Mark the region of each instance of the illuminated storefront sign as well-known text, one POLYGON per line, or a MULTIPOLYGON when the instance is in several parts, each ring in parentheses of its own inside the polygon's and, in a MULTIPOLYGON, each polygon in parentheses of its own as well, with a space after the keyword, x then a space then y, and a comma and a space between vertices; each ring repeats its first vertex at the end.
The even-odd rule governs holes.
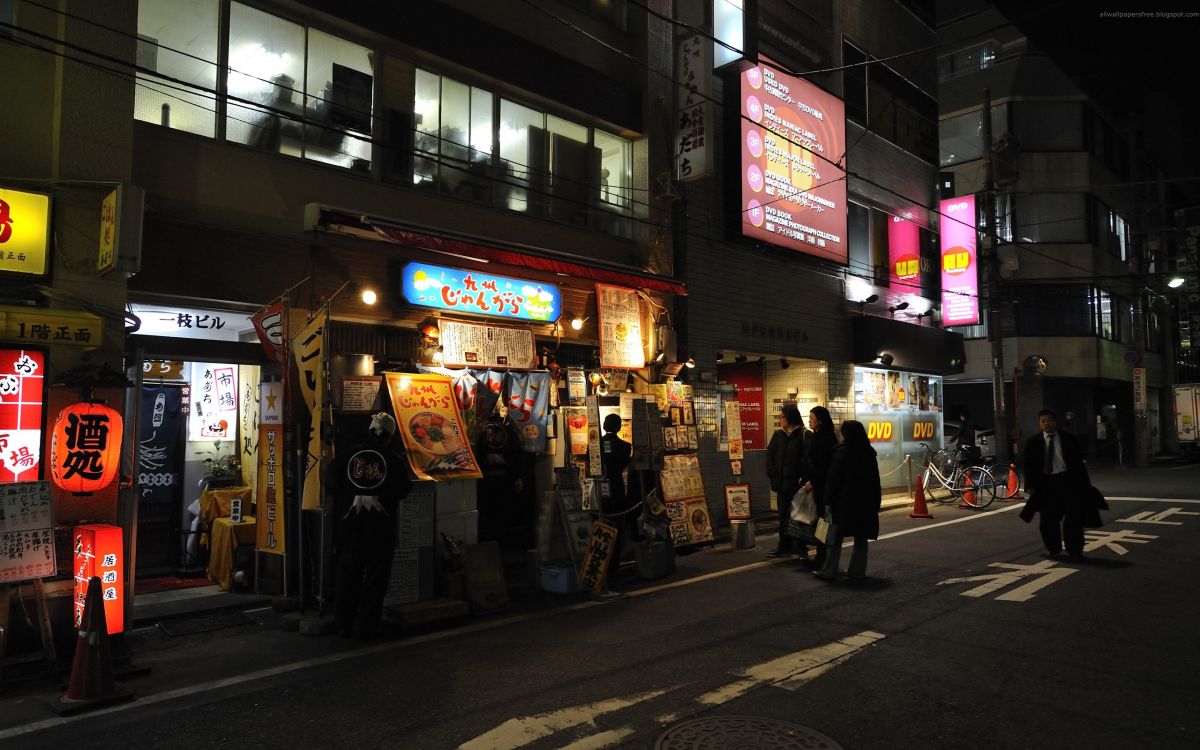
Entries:
POLYGON ((884 369, 856 367, 854 378, 855 419, 862 422, 876 451, 881 474, 886 475, 885 486, 895 486, 903 483, 905 472, 900 469, 908 455, 916 462, 925 455, 924 443, 936 452, 943 444, 943 430, 942 377, 884 369))
POLYGON ((38 480, 44 403, 44 356, 41 352, 18 349, 0 349, 0 483, 38 480))
POLYGON ((123 422, 121 414, 101 403, 83 402, 65 407, 55 420, 51 444, 51 477, 55 485, 62 489, 78 494, 89 494, 104 489, 116 478, 120 462, 120 451, 123 434, 123 422))
POLYGON ((129 307, 142 323, 137 334, 181 338, 236 342, 242 340, 241 334, 254 328, 250 315, 224 310, 145 305, 134 303, 129 307))
POLYGON ((843 264, 848 262, 845 170, 838 167, 846 147, 844 105, 841 100, 806 81, 761 64, 747 68, 740 75, 742 233, 749 237, 843 264))
POLYGON ((86 348, 96 348, 103 343, 103 321, 99 316, 85 312, 52 308, 40 308, 0 305, 0 340, 23 344, 76 346, 86 348))
POLYGON ((943 326, 970 325, 980 323, 978 294, 979 290, 977 256, 976 206, 974 195, 940 201, 942 311, 943 326))
POLYGON ((561 295, 559 289, 552 284, 510 278, 472 271, 412 262, 403 268, 402 291, 404 298, 411 304, 458 312, 543 322, 555 322, 561 314, 561 295))
POLYGON ((920 235, 919 228, 913 221, 897 216, 891 216, 888 225, 888 243, 890 274, 890 286, 915 293, 920 293, 920 235))
POLYGON ((73 533, 74 567, 74 623, 77 628, 82 625, 88 585, 91 576, 100 578, 108 634, 122 633, 124 626, 123 587, 124 578, 121 528, 106 523, 76 526, 73 533))
POLYGON ((48 270, 47 264, 49 241, 50 195, 0 188, 0 272, 18 273, 32 275, 45 275, 48 270))

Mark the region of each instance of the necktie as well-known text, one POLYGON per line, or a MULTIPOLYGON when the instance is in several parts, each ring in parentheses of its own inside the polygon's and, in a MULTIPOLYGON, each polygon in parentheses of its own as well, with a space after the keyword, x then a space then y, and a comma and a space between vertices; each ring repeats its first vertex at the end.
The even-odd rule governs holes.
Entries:
POLYGON ((1054 470, 1054 447, 1055 435, 1051 433, 1048 438, 1045 455, 1044 466, 1044 474, 1052 474, 1054 470))

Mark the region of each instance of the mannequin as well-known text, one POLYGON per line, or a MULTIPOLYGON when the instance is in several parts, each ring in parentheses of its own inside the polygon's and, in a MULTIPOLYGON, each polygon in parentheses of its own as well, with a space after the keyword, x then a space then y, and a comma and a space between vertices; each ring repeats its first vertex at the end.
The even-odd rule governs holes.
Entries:
POLYGON ((396 515, 401 501, 407 496, 412 486, 405 455, 392 446, 397 428, 394 418, 383 411, 372 416, 366 439, 338 457, 331 470, 330 487, 336 494, 335 512, 338 525, 338 562, 335 618, 339 635, 362 640, 377 633, 382 622, 382 604, 391 570, 396 538, 396 515))

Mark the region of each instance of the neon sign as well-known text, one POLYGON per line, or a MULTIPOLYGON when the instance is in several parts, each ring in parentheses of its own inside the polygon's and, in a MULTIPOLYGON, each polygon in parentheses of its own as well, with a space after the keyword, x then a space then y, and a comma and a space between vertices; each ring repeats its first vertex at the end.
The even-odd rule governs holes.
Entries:
POLYGON ((458 312, 542 322, 555 322, 561 314, 561 293, 553 284, 504 277, 472 271, 412 262, 403 268, 402 291, 404 298, 411 304, 458 312))

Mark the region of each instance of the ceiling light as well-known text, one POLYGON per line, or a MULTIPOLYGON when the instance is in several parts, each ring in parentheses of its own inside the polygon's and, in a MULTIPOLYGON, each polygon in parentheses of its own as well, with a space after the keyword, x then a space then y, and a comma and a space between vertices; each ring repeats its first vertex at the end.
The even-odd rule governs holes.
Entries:
POLYGON ((570 321, 570 326, 573 330, 577 331, 581 330, 585 322, 586 318, 578 316, 574 316, 570 321))
POLYGON ((723 361, 723 352, 719 351, 716 353, 715 360, 716 362, 720 362, 723 361))
POLYGON ((361 299, 364 304, 373 305, 377 302, 377 295, 374 290, 367 288, 362 290, 361 295, 361 299))
POLYGON ((886 366, 890 366, 894 361, 894 357, 889 353, 885 352, 881 352, 876 358, 878 362, 886 366))

